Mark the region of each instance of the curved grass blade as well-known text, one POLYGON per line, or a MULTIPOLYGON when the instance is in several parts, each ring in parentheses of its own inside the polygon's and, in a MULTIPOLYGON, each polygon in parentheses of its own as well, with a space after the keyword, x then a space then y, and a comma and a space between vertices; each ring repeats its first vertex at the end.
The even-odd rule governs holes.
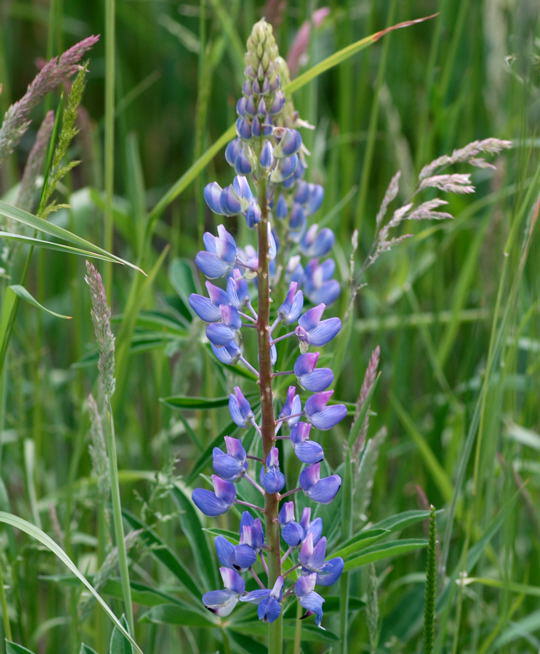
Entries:
MULTIPOLYGON (((289 83, 283 90, 287 93, 292 93, 298 90, 323 73, 348 59, 363 49, 376 42, 386 34, 392 31, 430 20, 439 14, 434 14, 410 21, 405 21, 376 32, 371 35, 349 45, 328 57, 289 83)), ((211 145, 167 191, 150 212, 146 228, 145 239, 151 233, 155 222, 164 209, 176 199, 191 183, 214 157, 235 135, 235 128, 233 124, 211 145)))
POLYGON ((144 274, 146 274, 139 267, 107 251, 87 240, 55 224, 21 209, 8 204, 0 199, 0 214, 29 227, 35 230, 63 240, 77 247, 82 248, 91 252, 95 255, 101 255, 101 258, 130 267, 144 274))
POLYGON ((49 536, 39 528, 16 515, 4 512, 0 512, 0 522, 22 531, 35 540, 39 542, 56 556, 85 587, 92 595, 105 612, 112 622, 134 647, 139 654, 143 654, 141 649, 119 621, 107 604, 86 578, 79 570, 75 564, 59 545, 49 536))
POLYGON ((34 654, 34 652, 25 647, 22 646, 11 641, 5 640, 6 650, 6 654, 34 654))
POLYGON ((20 298, 24 300, 33 306, 55 317, 63 319, 71 319, 73 316, 64 315, 51 310, 39 303, 25 287, 21 285, 12 285, 7 288, 20 298))
POLYGON ((200 599, 200 591, 191 574, 163 541, 157 535, 153 530, 142 522, 128 511, 124 509, 123 515, 127 522, 135 529, 141 531, 140 537, 148 547, 151 554, 174 575, 198 602, 200 599))

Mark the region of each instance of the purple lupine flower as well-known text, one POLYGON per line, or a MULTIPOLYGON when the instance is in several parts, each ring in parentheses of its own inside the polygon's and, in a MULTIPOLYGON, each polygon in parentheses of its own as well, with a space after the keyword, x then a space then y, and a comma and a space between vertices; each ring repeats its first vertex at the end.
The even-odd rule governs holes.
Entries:
POLYGON ((258 518, 254 519, 252 515, 248 511, 244 511, 241 516, 240 529, 241 541, 248 544, 257 551, 261 549, 264 545, 264 531, 261 520, 258 518))
POLYGON ((284 219, 288 214, 288 210, 287 203, 284 196, 280 194, 276 203, 274 213, 276 218, 280 219, 284 219))
POLYGON ((275 156, 279 158, 285 158, 295 154, 299 151, 302 145, 302 138, 300 132, 294 129, 281 127, 274 128, 273 133, 277 140, 277 145, 275 149, 275 156))
POLYGON ((210 344, 212 350, 219 361, 227 365, 234 365, 238 360, 241 355, 241 351, 238 345, 235 341, 231 341, 223 345, 216 345, 211 342, 210 344))
POLYGON ((221 313, 219 308, 211 299, 199 294, 191 294, 189 297, 189 303, 194 312, 205 322, 218 322, 221 318, 221 313))
POLYGON ((295 332, 301 342, 311 345, 319 346, 323 346, 335 337, 341 328, 341 320, 337 317, 321 320, 322 315, 326 307, 325 303, 322 303, 305 312, 300 318, 295 332))
POLYGON ((235 546, 223 536, 217 536, 214 542, 218 558, 221 564, 227 567, 239 570, 247 570, 254 564, 257 558, 256 551, 247 544, 241 543, 235 546))
POLYGON ((309 397, 305 405, 305 413, 310 423, 320 430, 329 430, 344 418, 347 414, 347 409, 345 405, 341 404, 327 405, 328 400, 332 397, 334 391, 330 390, 315 394, 309 397))
POLYGON ((281 609, 282 591, 284 583, 284 578, 279 575, 272 589, 259 589, 244 594, 240 599, 243 602, 248 602, 258 604, 258 616, 260 620, 270 623, 276 620, 281 613, 281 609))
POLYGON ((293 255, 289 260, 287 264, 286 273, 288 281, 295 282, 300 285, 303 284, 305 276, 303 268, 301 264, 301 259, 299 255, 293 255))
POLYGON ((243 394, 240 388, 237 386, 233 388, 233 392, 229 397, 229 411, 232 419, 238 426, 246 428, 252 422, 254 415, 249 402, 243 394))
POLYGON ((297 394, 295 386, 288 386, 287 397, 279 416, 280 419, 287 419, 286 421, 289 426, 292 426, 300 420, 300 415, 302 412, 301 400, 299 395, 297 394))
POLYGON ((222 224, 217 226, 218 236, 214 236, 208 232, 204 234, 203 238, 206 250, 198 253, 195 258, 195 262, 203 274, 211 279, 222 277, 228 273, 232 268, 236 259, 237 252, 235 240, 222 224))
POLYGON ((247 280, 243 276, 241 272, 238 268, 233 269, 231 274, 227 281, 227 290, 226 295, 231 305, 238 309, 249 302, 249 289, 247 280))
POLYGON ((304 422, 299 422, 291 427, 290 439, 296 455, 301 462, 308 464, 318 463, 324 459, 324 450, 320 444, 309 439, 309 436, 312 425, 304 422))
POLYGON ((312 534, 314 544, 318 542, 318 541, 322 535, 322 530, 323 526, 322 519, 318 517, 311 521, 311 507, 307 507, 303 509, 302 517, 300 523, 303 528, 305 532, 305 535, 312 534))
POLYGON ((305 275, 304 284, 306 294, 311 301, 328 305, 332 303, 339 297, 341 290, 339 283, 335 279, 331 279, 335 269, 335 263, 333 259, 328 259, 320 265, 318 259, 312 259, 307 265, 304 270, 305 275))
POLYGON ((193 489, 192 500, 201 511, 205 515, 213 517, 225 513, 232 505, 236 499, 236 490, 234 484, 228 481, 222 479, 216 475, 212 475, 211 479, 214 487, 214 492, 200 488, 193 489))
POLYGON ((300 355, 297 359, 294 365, 294 372, 300 385, 305 389, 314 392, 324 391, 334 380, 334 374, 330 368, 320 368, 316 369, 316 365, 320 355, 319 351, 314 353, 305 353, 300 355))
POLYGON ((279 514, 279 519, 281 526, 281 535, 284 541, 291 547, 295 547, 299 545, 305 537, 305 530, 295 519, 295 507, 294 502, 286 502, 281 508, 279 514))
POLYGON ((317 573, 300 575, 294 587, 295 593, 302 607, 306 609, 306 616, 314 614, 317 627, 321 625, 323 613, 322 606, 325 599, 317 593, 314 589, 317 582, 317 573))
POLYGON ((333 584, 340 576, 344 567, 344 562, 342 558, 337 557, 325 562, 327 538, 323 537, 314 545, 312 534, 308 534, 302 544, 299 554, 299 561, 305 571, 317 574, 316 583, 319 585, 328 586, 333 584))
POLYGON ((245 592, 245 583, 242 577, 235 570, 228 567, 220 567, 220 573, 226 590, 217 590, 208 592, 204 594, 202 600, 206 608, 220 617, 226 617, 232 612, 238 601, 245 592))
POLYGON ((324 228, 319 231, 317 224, 313 224, 305 233, 301 239, 300 244, 300 249, 305 256, 312 257, 321 257, 327 254, 333 247, 335 240, 334 232, 328 228, 324 228))
POLYGON ((265 462, 265 468, 261 468, 260 475, 260 482, 267 493, 276 493, 281 491, 285 484, 285 477, 279 467, 279 450, 274 446, 270 451, 265 462))
POLYGON ((302 290, 298 290, 298 283, 294 281, 290 283, 287 295, 284 301, 277 312, 280 319, 288 324, 295 322, 298 318, 302 310, 304 301, 302 290))
POLYGON ((229 481, 235 481, 244 475, 247 468, 246 452, 240 440, 229 436, 224 437, 227 453, 223 452, 220 448, 215 447, 213 450, 213 466, 215 474, 223 479, 229 481))
POLYGON ((341 477, 336 474, 320 479, 320 463, 315 463, 304 468, 300 474, 299 480, 300 486, 308 497, 319 503, 326 504, 330 503, 335 497, 341 486, 341 477))

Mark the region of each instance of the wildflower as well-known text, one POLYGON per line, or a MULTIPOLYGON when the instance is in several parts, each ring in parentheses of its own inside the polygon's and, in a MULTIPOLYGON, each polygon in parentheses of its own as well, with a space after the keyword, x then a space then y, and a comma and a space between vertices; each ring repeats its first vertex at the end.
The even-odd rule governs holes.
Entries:
POLYGON ((326 344, 334 338, 341 329, 341 321, 338 317, 321 320, 322 315, 326 307, 325 303, 322 303, 305 312, 300 318, 296 329, 296 333, 300 341, 309 345, 322 346, 326 344))
POLYGON ((225 617, 230 614, 245 591, 245 583, 242 577, 233 569, 226 567, 220 567, 220 573, 226 590, 217 590, 208 592, 203 595, 203 602, 207 609, 221 617, 225 617))
POLYGON ((220 515, 228 511, 236 499, 236 490, 234 484, 228 481, 222 479, 216 475, 212 475, 212 480, 214 492, 205 489, 197 488, 192 492, 192 499, 199 509, 207 516, 215 516, 220 515))
POLYGON ((319 503, 326 504, 330 503, 336 495, 341 485, 341 478, 336 474, 320 479, 320 463, 315 463, 304 468, 300 474, 299 482, 301 487, 309 498, 319 503))

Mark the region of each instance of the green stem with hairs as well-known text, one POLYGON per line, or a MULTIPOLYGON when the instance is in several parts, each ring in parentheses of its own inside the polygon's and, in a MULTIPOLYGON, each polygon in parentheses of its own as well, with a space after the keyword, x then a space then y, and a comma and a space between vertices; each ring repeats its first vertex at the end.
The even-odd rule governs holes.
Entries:
POLYGON ((114 421, 109 401, 107 400, 105 409, 106 417, 104 426, 107 455, 109 466, 109 475, 112 503, 112 512, 114 536, 118 554, 118 562, 124 607, 130 634, 135 636, 128 562, 123 524, 118 469, 114 421))
MULTIPOLYGON (((267 202, 266 181, 263 177, 260 182, 259 191, 259 198, 261 210, 261 220, 258 226, 258 252, 259 258, 258 281, 258 318, 257 323, 259 371, 260 376, 259 381, 261 404, 261 427, 264 457, 268 455, 275 442, 275 423, 273 405, 271 347, 270 340, 270 286, 269 282, 268 231, 269 219, 267 202)), ((277 493, 265 493, 265 511, 266 533, 269 550, 269 572, 268 587, 271 588, 281 572, 280 535, 278 517, 279 502, 277 493)), ((282 654, 283 625, 281 616, 268 627, 268 654, 282 654)))

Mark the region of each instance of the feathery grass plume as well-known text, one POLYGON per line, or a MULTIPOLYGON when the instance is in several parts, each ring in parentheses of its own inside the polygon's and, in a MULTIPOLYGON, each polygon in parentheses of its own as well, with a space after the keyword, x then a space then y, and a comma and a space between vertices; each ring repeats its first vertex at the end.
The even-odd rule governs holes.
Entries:
POLYGON ((384 426, 365 444, 358 467, 358 471, 355 482, 353 502, 355 509, 355 516, 361 523, 365 523, 368 518, 366 513, 370 502, 374 478, 380 449, 387 435, 387 431, 384 426))
POLYGON ((40 205, 43 209, 40 213, 41 217, 45 218, 57 209, 68 206, 54 203, 48 204, 50 197, 66 174, 80 162, 72 161, 65 162, 70 144, 78 132, 77 122, 78 112, 85 86, 86 76, 88 69, 86 65, 80 68, 66 98, 62 116, 62 124, 58 138, 58 142, 55 148, 50 171, 46 178, 40 205))
POLYGON ((330 14, 330 8, 326 7, 322 7, 313 12, 310 18, 303 23, 298 31, 290 48, 287 58, 287 62, 290 73, 293 77, 297 74, 300 67, 305 63, 306 55, 308 48, 312 27, 319 27, 325 19, 330 14))
MULTIPOLYGON (((355 421, 360 418, 360 414, 366 402, 369 401, 370 395, 377 378, 380 356, 380 346, 377 345, 373 351, 366 369, 362 385, 356 405, 355 416, 355 421)), ((364 416, 358 436, 353 446, 353 454, 357 458, 364 445, 369 425, 369 405, 364 416)))
POLYGON ((19 190, 17 201, 17 206, 28 211, 32 211, 35 201, 37 181, 39 176, 42 172, 49 142, 54 123, 54 111, 48 111, 37 133, 35 141, 27 160, 24 170, 19 190))
POLYGON ((48 93, 52 91, 66 81, 79 70, 78 64, 88 50, 99 40, 99 36, 90 36, 76 44, 59 56, 52 59, 45 64, 28 87, 24 96, 18 101, 10 106, 6 112, 3 122, 0 128, 0 161, 11 154, 31 123, 30 115, 32 111, 48 93))
POLYGON ((430 507, 429 528, 429 533, 427 557, 425 594, 424 617, 424 654, 432 654, 435 637, 435 616, 436 590, 436 550, 437 546, 436 537, 436 512, 435 508, 432 504, 430 507))
POLYGON ((87 408, 90 419, 90 442, 89 451, 92 463, 92 467, 97 481, 98 494, 101 502, 106 502, 109 494, 108 465, 105 439, 104 435, 102 419, 97 403, 93 395, 89 394, 87 401, 87 408))
POLYGON ((414 206, 414 196, 426 189, 437 189, 447 193, 465 194, 474 193, 476 189, 472 183, 470 174, 457 173, 443 174, 434 174, 444 167, 458 163, 464 163, 480 168, 496 168, 478 155, 482 154, 496 154, 512 146, 512 141, 491 138, 480 141, 474 141, 448 155, 444 155, 427 164, 420 172, 417 186, 408 202, 394 211, 389 221, 383 224, 390 205, 399 192, 400 170, 394 175, 388 186, 376 218, 377 231, 372 248, 362 267, 363 272, 376 261, 382 253, 387 252, 399 243, 411 237, 410 233, 391 238, 390 232, 398 227, 406 220, 445 220, 454 217, 449 213, 436 210, 447 203, 444 199, 436 198, 414 206))
POLYGON ((98 368, 100 388, 105 401, 109 402, 114 392, 115 384, 115 339, 110 326, 111 312, 107 302, 104 286, 101 276, 93 264, 86 260, 86 267, 87 273, 84 278, 90 289, 92 307, 91 314, 94 330, 99 352, 98 368))

